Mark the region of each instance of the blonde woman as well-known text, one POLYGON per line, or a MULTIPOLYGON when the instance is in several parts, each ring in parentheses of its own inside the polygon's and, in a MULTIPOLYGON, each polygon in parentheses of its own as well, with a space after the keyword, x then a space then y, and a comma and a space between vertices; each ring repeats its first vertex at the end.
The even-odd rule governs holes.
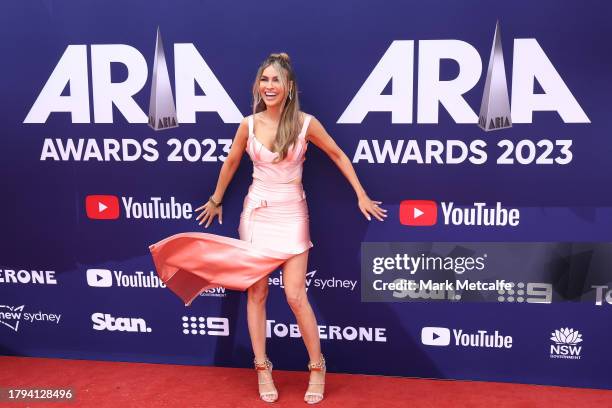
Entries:
POLYGON ((267 402, 277 401, 278 393, 272 378, 272 364, 266 353, 266 301, 268 293, 268 274, 282 265, 284 288, 288 303, 295 316, 309 356, 310 379, 304 399, 307 403, 318 403, 323 399, 326 365, 321 349, 316 319, 307 297, 305 282, 309 250, 313 245, 310 240, 308 210, 302 183, 302 167, 307 147, 311 143, 323 150, 337 166, 355 190, 359 209, 368 221, 373 217, 383 222, 387 211, 380 207, 381 202, 371 200, 361 185, 350 161, 315 117, 300 111, 297 82, 287 53, 270 55, 259 67, 253 87, 253 113, 242 121, 237 131, 230 151, 221 169, 215 191, 204 205, 195 210, 201 212, 196 219, 207 228, 216 216, 222 224, 222 204, 225 192, 245 151, 253 161, 253 182, 245 199, 239 227, 240 240, 203 233, 188 233, 178 234, 151 246, 158 272, 166 284, 189 304, 201 291, 214 286, 248 290, 247 317, 261 399, 267 402))

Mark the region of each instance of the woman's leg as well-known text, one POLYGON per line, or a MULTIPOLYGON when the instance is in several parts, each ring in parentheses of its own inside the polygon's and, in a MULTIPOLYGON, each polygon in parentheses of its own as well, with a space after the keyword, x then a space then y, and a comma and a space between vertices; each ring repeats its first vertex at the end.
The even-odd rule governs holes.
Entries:
MULTIPOLYGON (((286 261, 283 267, 283 282, 288 303, 295 316, 311 362, 319 362, 321 358, 321 349, 318 328, 315 316, 307 297, 305 283, 309 250, 303 253, 295 256, 286 261)), ((323 384, 325 372, 312 370, 310 374, 310 382, 317 384, 323 384)), ((307 391, 323 393, 323 385, 310 385, 307 391)), ((321 398, 309 395, 308 399, 314 402, 321 398)))
POLYGON ((266 302, 268 294, 268 277, 266 276, 248 288, 247 315, 248 327, 254 354, 257 361, 260 362, 264 361, 266 354, 265 350, 266 336, 266 302))
MULTIPOLYGON (((248 327, 255 359, 258 364, 264 363, 266 359, 266 336, 265 332, 266 314, 266 301, 268 293, 268 277, 266 276, 248 288, 247 315, 248 327)), ((257 370, 260 396, 265 400, 270 402, 276 400, 277 396, 276 389, 273 383, 271 372, 267 370, 257 370)))
POLYGON ((283 281, 285 293, 287 301, 295 316, 304 342, 308 352, 311 361, 319 361, 321 352, 320 347, 320 343, 316 318, 308 300, 305 285, 308 256, 309 250, 293 257, 286 261, 283 267, 283 281))

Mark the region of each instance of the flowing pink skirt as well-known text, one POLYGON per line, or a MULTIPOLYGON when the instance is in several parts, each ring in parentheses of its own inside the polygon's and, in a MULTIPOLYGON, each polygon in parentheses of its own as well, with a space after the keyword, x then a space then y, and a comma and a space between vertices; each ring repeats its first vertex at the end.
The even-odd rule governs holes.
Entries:
POLYGON ((308 211, 302 184, 266 184, 254 179, 245 200, 239 227, 240 240, 208 233, 192 232, 175 234, 149 246, 157 272, 161 280, 188 306, 204 290, 219 287, 243 291, 278 268, 288 259, 307 250, 313 246, 310 240, 308 211))

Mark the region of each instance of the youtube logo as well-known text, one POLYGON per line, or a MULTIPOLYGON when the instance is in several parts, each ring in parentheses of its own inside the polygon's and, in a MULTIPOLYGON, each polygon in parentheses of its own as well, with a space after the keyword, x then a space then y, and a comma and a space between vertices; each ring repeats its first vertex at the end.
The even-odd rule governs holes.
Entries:
POLYGON ((86 198, 86 212, 89 219, 110 220, 118 219, 120 214, 118 197, 113 195, 88 195, 86 198))
POLYGON ((450 331, 448 328, 438 327, 423 327, 421 331, 421 340, 422 344, 432 346, 448 346, 450 343, 450 331))
POLYGON ((436 224, 437 220, 437 205, 435 201, 427 200, 405 200, 400 203, 400 223, 404 225, 413 226, 430 226, 436 224))
POLYGON ((87 269, 87 282, 89 286, 96 287, 112 287, 112 276, 110 270, 104 269, 87 269))

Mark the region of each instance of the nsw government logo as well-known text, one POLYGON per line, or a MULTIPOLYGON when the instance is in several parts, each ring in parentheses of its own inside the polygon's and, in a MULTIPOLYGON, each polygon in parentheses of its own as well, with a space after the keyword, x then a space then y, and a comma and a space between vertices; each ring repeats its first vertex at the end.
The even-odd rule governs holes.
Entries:
POLYGON ((550 358, 559 359, 570 359, 579 360, 581 357, 581 346, 576 345, 582 342, 582 335, 579 331, 572 328, 562 328, 552 332, 550 340, 556 344, 550 345, 550 358))

